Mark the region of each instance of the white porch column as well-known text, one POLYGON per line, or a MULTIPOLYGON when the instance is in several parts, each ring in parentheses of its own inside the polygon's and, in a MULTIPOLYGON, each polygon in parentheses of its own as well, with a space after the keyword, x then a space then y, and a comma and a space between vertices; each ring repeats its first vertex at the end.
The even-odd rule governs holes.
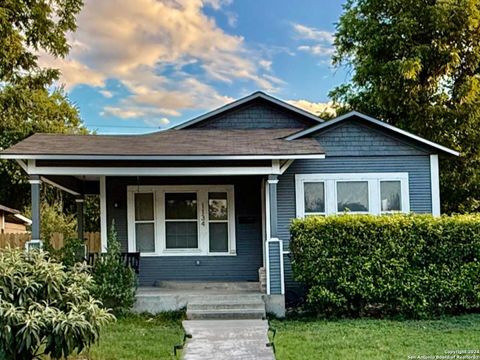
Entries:
POLYGON ((100 176, 100 204, 100 219, 101 241, 101 252, 106 252, 107 248, 107 236, 108 232, 107 223, 107 214, 106 191, 106 176, 100 176))

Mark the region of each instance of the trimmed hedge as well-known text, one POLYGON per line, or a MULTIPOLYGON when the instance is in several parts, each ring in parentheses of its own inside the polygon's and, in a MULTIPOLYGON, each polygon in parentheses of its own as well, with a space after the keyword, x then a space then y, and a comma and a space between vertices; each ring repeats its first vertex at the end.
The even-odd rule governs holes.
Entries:
POLYGON ((480 310, 480 215, 462 215, 435 217, 428 215, 392 215, 380 216, 360 215, 329 216, 294 220, 291 229, 292 237, 290 247, 295 278, 307 286, 307 305, 318 314, 338 316, 363 316, 367 315, 384 316, 398 315, 411 318, 421 318, 480 310))

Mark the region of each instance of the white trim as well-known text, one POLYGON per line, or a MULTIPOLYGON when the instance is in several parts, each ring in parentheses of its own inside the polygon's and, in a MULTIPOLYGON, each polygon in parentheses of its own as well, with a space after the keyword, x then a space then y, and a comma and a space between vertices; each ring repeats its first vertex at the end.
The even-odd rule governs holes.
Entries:
POLYGON ((271 294, 270 293, 270 273, 269 264, 270 266, 269 257, 269 246, 268 241, 270 238, 270 206, 269 189, 269 185, 268 181, 265 181, 265 211, 266 229, 265 227, 266 238, 264 243, 266 260, 266 279, 267 287, 266 285, 267 295, 271 294))
MULTIPOLYGON (((57 188, 73 195, 78 196, 82 194, 59 184, 43 176, 41 176, 40 179, 44 182, 57 188)), ((76 199, 76 201, 78 200, 80 199, 76 199)))
POLYGON ((325 215, 343 214, 343 212, 338 212, 336 196, 337 182, 350 181, 368 181, 368 192, 369 212, 351 212, 356 214, 361 213, 368 213, 377 215, 387 213, 381 211, 380 196, 381 186, 381 182, 386 181, 400 181, 401 187, 401 212, 406 213, 410 212, 409 179, 409 174, 405 172, 391 173, 346 173, 324 174, 295 174, 295 181, 296 205, 296 217, 301 218, 305 217, 304 200, 304 182, 323 182, 325 194, 325 215))
POLYGON ((42 160, 272 160, 295 159, 312 159, 323 158, 326 156, 322 153, 312 154, 286 154, 264 155, 156 155, 123 155, 119 154, 113 155, 71 154, 73 155, 61 154, 54 155, 50 154, 22 154, 0 153, 0 159, 42 160))
POLYGON ((139 193, 153 193, 155 201, 154 221, 155 227, 155 252, 151 253, 141 253, 142 256, 236 256, 235 204, 234 185, 143 185, 139 186, 135 185, 131 185, 127 187, 127 216, 128 238, 128 248, 130 252, 136 251, 135 237, 134 200, 134 194, 139 193), (166 249, 165 226, 165 212, 164 208, 165 198, 165 193, 170 193, 173 192, 193 192, 197 194, 197 202, 198 242, 198 249, 166 249), (227 192, 228 222, 228 252, 210 252, 209 247, 208 227, 210 222, 208 219, 208 192, 227 192), (204 207, 202 212, 202 203, 204 207))
POLYGON ((328 127, 345 120, 353 116, 358 117, 366 121, 374 124, 397 133, 417 141, 455 156, 459 156, 461 154, 456 151, 418 136, 394 126, 386 123, 382 121, 356 111, 350 112, 328 121, 286 137, 286 140, 294 140, 317 131, 328 127))
POLYGON ((294 161, 293 159, 289 159, 291 160, 287 160, 282 166, 281 164, 280 170, 280 174, 286 173, 285 172, 290 166, 294 161))
POLYGON ((101 240, 101 252, 106 252, 107 248, 107 238, 108 234, 107 223, 107 214, 106 191, 106 177, 101 175, 99 180, 100 196, 100 218, 101 240))
POLYGON ((440 216, 441 212, 440 207, 440 197, 439 174, 439 162, 438 155, 434 154, 430 154, 430 162, 431 184, 431 190, 432 212, 433 216, 440 216))
POLYGON ((242 175, 261 175, 280 174, 279 170, 275 170, 269 166, 261 167, 194 167, 180 168, 134 167, 29 167, 28 173, 32 175, 81 175, 86 176, 90 175, 119 176, 203 176, 214 175, 219 176, 242 175))
POLYGON ((264 99, 298 114, 306 117, 317 122, 322 122, 324 120, 313 114, 297 107, 266 94, 262 92, 256 92, 252 94, 245 97, 232 102, 207 113, 187 121, 183 123, 176 126, 172 127, 172 129, 182 129, 189 126, 194 124, 208 119, 212 117, 220 114, 224 112, 232 109, 245 103, 258 98, 264 99))
POLYGON ((16 159, 16 161, 21 167, 25 172, 28 172, 28 167, 26 163, 22 160, 20 159, 16 159))
MULTIPOLYGON (((32 224, 32 220, 20 214, 13 214, 13 216, 24 222, 28 225, 31 225, 32 224)), ((1 217, 4 219, 4 216, 1 217)))
POLYGON ((39 179, 32 179, 28 180, 29 184, 40 184, 43 182, 39 179))

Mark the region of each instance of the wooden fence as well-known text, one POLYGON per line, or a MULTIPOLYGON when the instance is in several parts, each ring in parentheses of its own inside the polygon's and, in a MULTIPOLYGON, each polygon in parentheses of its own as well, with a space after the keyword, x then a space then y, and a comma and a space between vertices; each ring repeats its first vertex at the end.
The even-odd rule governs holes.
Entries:
MULTIPOLYGON (((5 248, 9 246, 15 248, 24 248, 26 242, 30 240, 31 235, 27 233, 13 234, 3 233, 5 234, 0 234, 0 249, 5 248)), ((100 252, 101 247, 100 234, 99 232, 84 232, 84 238, 88 253, 89 252, 100 252)), ((50 239, 50 243, 54 249, 61 249, 64 245, 65 240, 63 234, 59 233, 53 233, 50 239)))

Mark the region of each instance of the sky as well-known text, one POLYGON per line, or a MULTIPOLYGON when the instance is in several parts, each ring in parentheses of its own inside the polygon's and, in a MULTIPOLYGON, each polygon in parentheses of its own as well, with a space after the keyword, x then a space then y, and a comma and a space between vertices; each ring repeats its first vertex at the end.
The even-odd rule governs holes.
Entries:
POLYGON ((64 59, 56 59, 44 53, 40 57, 40 65, 59 68, 63 74, 58 85, 64 86, 70 98, 80 110, 82 119, 88 128, 102 134, 134 133, 146 133, 170 127, 254 92, 260 90, 316 114, 328 105, 328 92, 336 86, 349 80, 344 68, 334 68, 331 63, 335 25, 342 11, 342 0, 101 0, 87 0, 77 19, 78 30, 68 35, 71 46, 70 54, 64 59))

